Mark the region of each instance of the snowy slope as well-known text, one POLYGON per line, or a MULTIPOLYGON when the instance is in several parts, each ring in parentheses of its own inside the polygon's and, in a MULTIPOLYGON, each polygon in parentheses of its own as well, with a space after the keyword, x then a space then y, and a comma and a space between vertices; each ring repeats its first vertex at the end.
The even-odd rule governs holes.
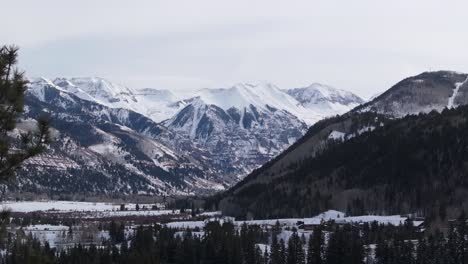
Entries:
POLYGON ((244 83, 237 84, 229 88, 213 89, 203 89, 193 94, 187 94, 183 99, 169 91, 150 88, 135 90, 98 77, 81 77, 79 78, 57 78, 52 82, 44 78, 45 81, 50 82, 64 91, 70 92, 84 100, 92 101, 113 108, 125 108, 142 114, 157 122, 163 121, 172 117, 190 102, 197 98, 209 105, 214 105, 226 110, 233 107, 239 109, 243 109, 252 105, 259 109, 266 109, 270 107, 287 111, 309 125, 329 116, 343 113, 363 102, 363 100, 350 92, 319 84, 313 84, 308 87, 282 90, 270 83, 265 82, 255 85, 244 83))
POLYGON ((307 87, 290 89, 285 91, 291 96, 295 98, 303 107, 324 117, 342 114, 365 102, 364 100, 358 96, 348 91, 334 88, 333 87, 317 83, 314 83, 307 87))
MULTIPOLYGON (((343 113, 363 102, 361 98, 349 92, 324 85, 315 83, 307 87, 283 90, 270 83, 265 82, 255 85, 244 83, 237 84, 229 88, 213 89, 203 89, 193 94, 188 94, 181 98, 169 91, 150 88, 138 89, 132 89, 98 77, 81 77, 77 78, 56 78, 52 83, 64 91, 70 92, 84 100, 92 101, 113 108, 125 108, 142 114, 157 122, 163 121, 172 117, 190 102, 197 98, 209 105, 214 105, 226 110, 233 107, 241 110, 252 105, 259 109, 266 109, 270 107, 287 111, 307 124, 311 125, 325 117, 343 113)), ((43 78, 47 83, 51 81, 43 78)))
MULTIPOLYGON (((228 88, 214 89, 203 89, 182 99, 169 91, 149 88, 136 90, 95 77, 58 78, 53 81, 43 78, 33 80, 28 91, 43 103, 54 104, 54 111, 59 111, 62 118, 66 116, 71 121, 84 122, 74 111, 88 110, 85 102, 89 102, 94 109, 89 112, 97 121, 107 122, 119 126, 122 131, 127 127, 134 131, 125 138, 139 143, 134 146, 157 166, 166 171, 176 170, 181 166, 177 158, 182 152, 185 161, 209 169, 196 177, 184 179, 186 186, 192 184, 199 188, 207 186, 212 189, 219 190, 235 183, 243 176, 276 156, 306 133, 308 126, 326 117, 354 107, 354 102, 359 101, 352 94, 328 87, 314 85, 289 94, 291 90, 282 90, 270 83, 261 83, 256 85, 241 83, 228 88), (312 89, 318 90, 320 95, 311 100, 312 89), (60 98, 53 98, 58 91, 60 98), (161 125, 154 123, 162 121, 161 125)), ((90 132, 106 139, 87 146, 87 150, 123 165, 134 171, 126 162, 131 154, 125 146, 126 141, 98 127, 90 132)))
POLYGON ((215 105, 225 110, 232 108, 242 109, 247 108, 252 105, 259 109, 266 110, 270 107, 287 111, 309 125, 311 125, 325 117, 341 114, 364 102, 361 98, 347 91, 337 89, 324 85, 318 84, 314 84, 308 87, 285 90, 282 90, 273 84, 264 82, 256 85, 241 83, 226 89, 204 89, 198 92, 195 96, 199 98, 207 104, 215 105))
POLYGON ((53 127, 58 135, 45 156, 41 156, 29 162, 21 174, 19 183, 22 189, 35 192, 53 189, 57 191, 70 192, 74 189, 81 192, 136 193, 154 194, 159 193, 192 193, 196 191, 224 189, 226 185, 222 178, 213 176, 212 171, 202 158, 206 153, 192 145, 189 140, 174 133, 141 114, 125 109, 107 107, 92 101, 84 100, 45 79, 41 78, 30 83, 26 98, 26 117, 33 120, 46 111, 51 117, 53 127), (51 182, 47 180, 47 175, 55 175, 56 181, 51 182), (55 166, 49 161, 54 161, 61 166, 55 166))
POLYGON ((466 84, 468 80, 468 76, 463 82, 459 82, 455 83, 455 87, 452 95, 448 100, 447 108, 450 109, 456 107, 456 105, 454 103, 455 98, 457 98, 458 94, 459 91, 461 87, 465 85, 465 82, 466 84))
POLYGON ((136 98, 134 96, 134 91, 126 87, 112 83, 104 79, 95 77, 85 77, 81 78, 72 78, 68 79, 64 78, 57 78, 52 82, 64 90, 74 94, 79 97, 86 100, 92 100, 103 105, 121 108, 126 108, 136 102, 136 98))
POLYGON ((74 94, 82 99, 95 102, 113 108, 125 108, 137 112, 146 116, 157 122, 162 121, 171 117, 180 109, 180 106, 174 103, 180 99, 174 94, 167 90, 161 90, 150 88, 146 88, 138 90, 134 90, 124 86, 110 82, 104 79, 96 77, 84 77, 80 78, 57 78, 52 82, 63 90, 74 94))
POLYGON ((255 106, 258 110, 268 110, 267 106, 281 110, 285 110, 299 117, 304 114, 305 110, 298 106, 296 100, 288 95, 272 84, 268 83, 263 83, 256 85, 241 83, 226 89, 204 89, 199 91, 195 96, 198 97, 207 104, 215 105, 225 110, 232 108, 242 109, 247 108, 251 105, 255 106))
POLYGON ((169 129, 190 138, 199 146, 208 150, 214 160, 213 167, 219 169, 225 168, 225 174, 236 181, 243 176, 274 157, 303 135, 307 129, 307 125, 298 115, 306 116, 306 109, 298 105, 295 99, 271 84, 264 83, 259 85, 239 84, 227 89, 203 89, 196 93, 195 97, 184 101, 187 105, 173 117, 163 122, 169 129))
POLYGON ((451 71, 437 71, 433 72, 425 72, 415 76, 409 77, 397 83, 385 92, 366 103, 356 108, 354 111, 365 112, 369 111, 392 116, 397 117, 422 113, 427 113, 435 110, 439 112, 446 108, 452 108, 460 105, 464 105, 468 104, 468 74, 451 71))

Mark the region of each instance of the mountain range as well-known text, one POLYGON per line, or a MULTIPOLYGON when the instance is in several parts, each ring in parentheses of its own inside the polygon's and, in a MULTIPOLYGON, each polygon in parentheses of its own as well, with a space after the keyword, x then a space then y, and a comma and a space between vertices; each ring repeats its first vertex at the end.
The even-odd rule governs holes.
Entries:
POLYGON ((80 78, 32 79, 29 85, 25 102, 25 118, 17 128, 27 130, 39 115, 50 115, 54 139, 46 154, 31 160, 19 171, 18 186, 12 189, 40 193, 127 194, 197 194, 223 190, 236 183, 253 170, 274 157, 304 135, 309 125, 325 117, 343 113, 362 103, 362 99, 351 93, 318 84, 302 88, 283 90, 269 83, 252 84, 238 84, 228 88, 204 89, 184 98, 178 97, 169 91, 149 88, 135 90, 95 77, 80 78))
POLYGON ((333 208, 353 214, 378 213, 415 213, 428 216, 455 209, 464 209, 467 204, 468 183, 466 179, 468 136, 468 91, 467 74, 448 71, 424 72, 402 80, 382 94, 342 115, 324 119, 311 126, 305 136, 272 160, 250 174, 229 190, 210 199, 207 206, 218 206, 225 214, 249 218, 295 217, 313 215, 322 210, 333 208))

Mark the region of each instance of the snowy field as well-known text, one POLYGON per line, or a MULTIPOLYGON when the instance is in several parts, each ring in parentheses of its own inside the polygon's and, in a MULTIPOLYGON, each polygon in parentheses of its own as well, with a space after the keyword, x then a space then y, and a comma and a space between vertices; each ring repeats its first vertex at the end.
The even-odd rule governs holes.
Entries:
POLYGON ((75 211, 107 211, 118 210, 120 207, 120 205, 108 203, 97 203, 85 202, 63 201, 36 201, 14 202, 4 202, 0 203, 0 206, 4 209, 9 210, 13 212, 21 212, 25 213, 39 211, 62 211, 66 212, 75 211))
MULTIPOLYGON (((40 211, 45 212, 63 213, 76 212, 88 213, 87 217, 110 217, 133 216, 144 216, 175 215, 180 214, 180 210, 150 210, 153 204, 140 204, 140 210, 136 212, 135 208, 136 204, 125 204, 127 211, 120 211, 120 204, 97 202, 99 203, 70 201, 21 201, 19 202, 8 201, 0 203, 0 207, 5 210, 9 210, 13 212, 27 213, 40 211), (143 206, 148 210, 142 210, 143 206)), ((333 220, 337 223, 370 223, 375 221, 381 224, 401 225, 408 219, 399 215, 385 216, 370 215, 346 217, 344 213, 334 210, 330 210, 311 218, 297 218, 275 219, 262 220, 240 221, 234 221, 234 225, 241 225, 245 223, 249 225, 274 225, 278 221, 281 225, 294 226, 299 222, 315 225, 324 221, 333 220)), ((205 222, 201 221, 186 221, 184 222, 176 222, 168 223, 167 225, 174 228, 193 228, 198 227, 203 229, 205 222)), ((216 219, 221 216, 221 212, 217 211, 215 212, 203 212, 200 216, 212 217, 216 219)))
POLYGON ((139 204, 140 210, 135 210, 137 204, 125 204, 126 211, 120 211, 120 204, 108 203, 77 202, 75 201, 24 201, 16 202, 8 201, 0 203, 0 207, 4 210, 8 210, 12 212, 23 213, 39 212, 52 213, 79 213, 84 217, 92 218, 107 217, 138 216, 176 215, 180 214, 180 210, 150 210, 154 204, 139 204))
POLYGON ((179 221, 175 222, 167 223, 166 226, 170 228, 185 229, 191 229, 200 228, 200 229, 204 228, 205 224, 205 222, 203 221, 179 221))
POLYGON ((90 214, 90 217, 96 218, 112 217, 133 216, 153 216, 172 215, 176 215, 180 214, 180 210, 141 210, 139 211, 99 211, 95 212, 92 214, 90 214))
MULTIPOLYGON (((274 226, 278 221, 281 226, 297 227, 301 222, 307 225, 319 225, 320 223, 332 220, 339 224, 352 223, 358 224, 363 223, 369 223, 376 222, 385 225, 392 225, 396 226, 403 225, 408 218, 398 215, 384 216, 370 215, 346 217, 344 213, 334 210, 330 210, 311 218, 297 218, 275 219, 260 220, 240 221, 233 221, 234 226, 240 226, 244 224, 250 225, 269 226, 274 226)), ((172 222, 167 224, 168 227, 184 229, 187 228, 193 229, 194 228, 203 228, 207 222, 201 221, 182 221, 180 222, 172 222)), ((413 224, 420 224, 416 220, 413 224)), ((216 216, 211 220, 217 220, 216 216)), ((223 219, 222 217, 218 219, 223 219)))

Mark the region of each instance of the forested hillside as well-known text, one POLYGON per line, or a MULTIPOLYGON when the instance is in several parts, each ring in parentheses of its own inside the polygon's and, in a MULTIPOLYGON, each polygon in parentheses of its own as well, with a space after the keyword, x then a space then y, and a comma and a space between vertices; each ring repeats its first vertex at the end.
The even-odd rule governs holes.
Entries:
MULTIPOLYGON (((225 194, 219 205, 225 214, 230 215, 259 218, 309 216, 330 208, 344 210, 351 214, 380 213, 419 213, 428 216, 438 216, 443 217, 454 208, 459 209, 465 207, 468 195, 468 107, 464 106, 455 109, 410 116, 401 119, 385 120, 385 125, 375 126, 375 130, 356 134, 343 140, 329 139, 318 155, 306 155, 301 159, 292 159, 284 166, 268 171, 269 167, 276 166, 277 160, 248 176, 245 180, 225 194)), ((326 120, 317 124, 310 129, 309 134, 326 124, 326 120)), ((305 142, 300 142, 289 150, 290 152, 302 146, 305 142)), ((358 119, 363 114, 353 113, 353 118, 358 119)), ((284 159, 290 155, 284 154, 277 159, 284 159)), ((310 141, 307 136, 301 141, 310 141)))

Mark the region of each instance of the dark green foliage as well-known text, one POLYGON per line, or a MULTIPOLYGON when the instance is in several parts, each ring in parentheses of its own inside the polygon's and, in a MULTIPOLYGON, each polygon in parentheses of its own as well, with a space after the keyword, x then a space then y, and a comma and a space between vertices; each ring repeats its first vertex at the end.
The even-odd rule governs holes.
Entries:
POLYGON ((322 264, 322 258, 324 246, 324 240, 323 233, 320 227, 316 227, 309 239, 307 253, 307 264, 322 264))
POLYGON ((0 181, 6 181, 13 176, 14 171, 27 159, 37 155, 43 152, 49 139, 49 132, 47 119, 43 117, 37 119, 37 130, 33 131, 25 132, 18 136, 12 136, 7 133, 14 131, 18 120, 23 112, 24 102, 24 95, 27 88, 27 82, 23 73, 16 69, 18 52, 18 48, 14 46, 4 46, 0 48, 0 181))
POLYGON ((109 228, 109 236, 112 242, 116 244, 119 244, 125 241, 125 226, 122 222, 120 225, 113 221, 111 221, 109 228))
POLYGON ((340 264, 344 263, 351 264, 359 264, 363 262, 364 256, 363 244, 359 235, 359 231, 351 226, 348 225, 338 229, 330 236, 326 252, 326 264, 340 264))
POLYGON ((43 264, 55 263, 55 253, 53 249, 52 251, 47 243, 42 247, 38 240, 29 237, 26 242, 15 241, 11 249, 11 254, 7 257, 4 258, 4 263, 14 263, 29 264, 36 263, 40 264, 45 263, 43 264))
POLYGON ((292 236, 290 238, 288 242, 287 264, 305 264, 305 255, 303 247, 303 244, 299 236, 295 231, 292 236))
POLYGON ((306 246, 296 231, 291 235, 286 247, 284 241, 271 236, 271 251, 263 252, 256 244, 265 243, 265 232, 254 226, 242 226, 237 232, 232 224, 213 222, 206 225, 205 235, 201 236, 188 230, 181 232, 157 225, 137 228, 134 233, 118 244, 112 240, 99 245, 76 245, 71 248, 58 252, 30 237, 19 236, 17 240, 9 240, 0 258, 0 263, 72 263, 76 264, 99 263, 148 263, 181 264, 242 264, 246 263, 261 264, 294 264, 298 263, 351 264, 371 263, 384 264, 451 264, 468 263, 466 218, 462 215, 458 220, 453 222, 446 237, 441 232, 417 239, 406 231, 404 227, 380 226, 372 224, 366 232, 361 228, 351 225, 337 226, 327 231, 322 231, 322 227, 314 231, 306 246), (377 245, 375 251, 364 253, 369 244, 377 245), (377 237, 378 241, 373 241, 373 237, 377 237), (328 242, 323 241, 326 235, 328 242), (308 248, 306 255, 304 248, 308 248))
POLYGON ((414 263, 415 259, 414 258, 414 247, 413 242, 404 240, 400 238, 396 238, 391 240, 382 242, 377 245, 376 252, 377 263, 395 264, 402 263, 407 263, 409 264, 414 263))
MULTIPOLYGON (((281 245, 277 238, 277 234, 275 233, 272 234, 272 239, 270 257, 270 263, 273 264, 284 264, 283 252, 281 252, 281 245)), ((284 241, 283 244, 284 246, 284 241)))

